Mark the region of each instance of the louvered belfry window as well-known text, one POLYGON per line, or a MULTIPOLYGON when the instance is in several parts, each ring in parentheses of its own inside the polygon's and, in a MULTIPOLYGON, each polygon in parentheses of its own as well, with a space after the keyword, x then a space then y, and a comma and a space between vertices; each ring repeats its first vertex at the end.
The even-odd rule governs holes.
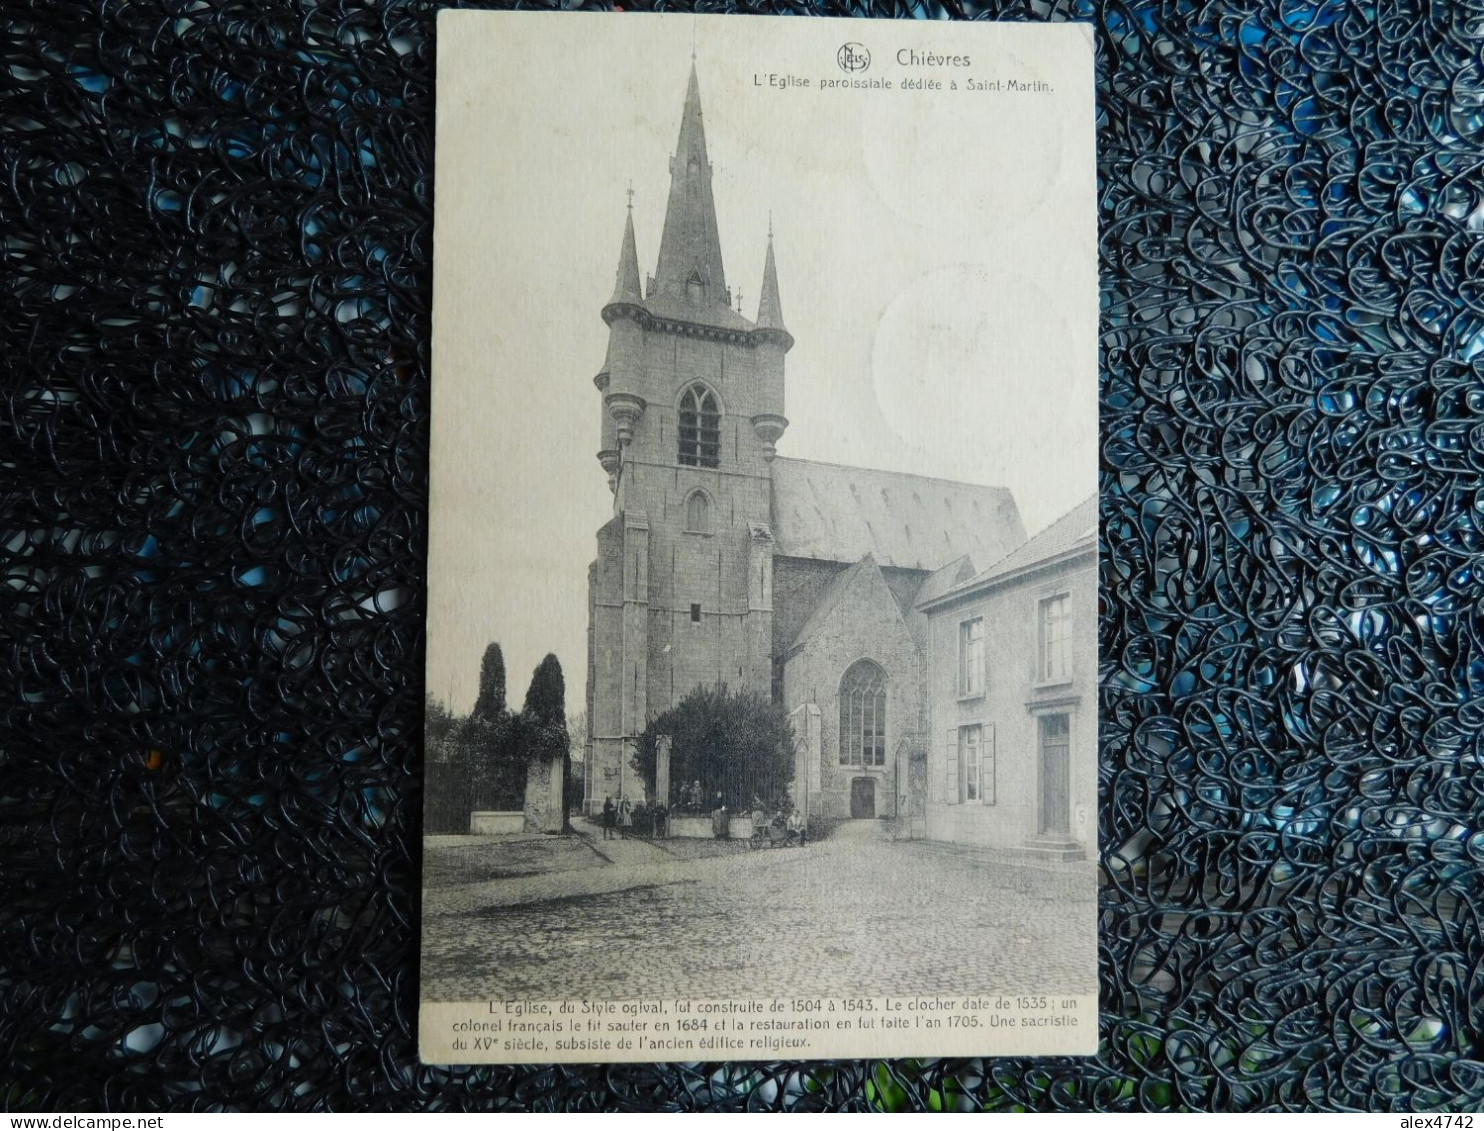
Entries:
POLYGON ((714 468, 719 467, 720 447, 720 415, 714 395, 703 385, 696 384, 685 391, 680 403, 679 422, 679 463, 686 466, 714 468))

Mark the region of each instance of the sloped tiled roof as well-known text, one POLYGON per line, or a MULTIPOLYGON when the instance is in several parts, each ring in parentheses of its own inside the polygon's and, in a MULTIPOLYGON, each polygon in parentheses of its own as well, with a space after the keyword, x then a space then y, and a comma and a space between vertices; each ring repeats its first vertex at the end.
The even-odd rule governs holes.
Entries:
POLYGON ((972 561, 968 556, 964 555, 931 574, 923 581, 913 601, 914 606, 934 599, 959 584, 970 579, 975 575, 972 561))
POLYGON ((982 562, 1000 560, 1025 541, 1024 529, 1012 494, 1005 488, 974 485, 908 474, 777 457, 771 464, 773 491, 772 527, 778 554, 792 557, 853 563, 871 554, 879 566, 934 570, 965 555, 982 562))
POLYGON ((711 303, 693 304, 683 299, 660 293, 651 293, 640 305, 654 317, 704 326, 747 332, 755 328, 753 323, 723 303, 711 303))
MULTIPOLYGON (((1098 533, 1098 497, 1095 493, 1013 551, 974 577, 953 587, 949 592, 966 591, 1042 562, 1056 558, 1070 551, 1087 545, 1096 546, 1098 533)), ((920 604, 934 598, 919 598, 920 604)))

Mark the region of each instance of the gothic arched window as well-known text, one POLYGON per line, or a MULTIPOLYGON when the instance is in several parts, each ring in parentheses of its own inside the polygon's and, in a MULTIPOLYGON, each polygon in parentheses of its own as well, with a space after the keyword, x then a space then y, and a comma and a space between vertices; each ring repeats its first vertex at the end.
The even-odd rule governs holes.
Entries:
POLYGON ((880 666, 868 659, 862 659, 851 665, 842 678, 839 695, 840 712, 839 759, 841 766, 884 766, 886 743, 886 674, 880 666))
POLYGON ((681 398, 679 412, 679 441, 678 460, 681 465, 713 468, 719 467, 720 446, 720 412, 714 394, 702 384, 696 384, 687 389, 681 398))
POLYGON ((711 533, 710 510, 710 501, 702 490, 696 490, 687 498, 685 506, 685 532, 707 534, 711 533))

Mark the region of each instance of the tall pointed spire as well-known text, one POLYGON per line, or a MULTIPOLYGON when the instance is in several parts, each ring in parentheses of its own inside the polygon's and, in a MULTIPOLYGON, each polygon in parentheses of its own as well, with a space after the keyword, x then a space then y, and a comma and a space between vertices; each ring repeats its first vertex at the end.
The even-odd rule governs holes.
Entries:
POLYGON ((704 306, 726 306, 728 301, 718 233, 696 69, 692 63, 676 150, 671 160, 671 184, 655 279, 659 293, 704 306))
POLYGON ((643 302, 633 222, 632 203, 632 189, 629 189, 629 202, 619 263, 617 269, 615 290, 609 304, 643 302))
POLYGON ((772 227, 770 218, 764 273, 758 307, 757 328, 775 330, 786 332, 781 309, 773 245, 772 227))

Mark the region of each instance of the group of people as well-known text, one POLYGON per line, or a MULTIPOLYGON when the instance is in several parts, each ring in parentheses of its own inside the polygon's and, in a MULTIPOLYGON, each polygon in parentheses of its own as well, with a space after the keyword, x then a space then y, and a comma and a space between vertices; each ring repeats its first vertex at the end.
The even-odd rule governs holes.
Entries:
POLYGON ((681 785, 675 805, 677 812, 689 815, 705 815, 722 807, 722 796, 719 791, 709 798, 703 789, 699 780, 695 780, 689 785, 681 785))
MULTIPOLYGON (((631 836, 667 836, 670 808, 658 800, 647 803, 642 799, 634 803, 625 797, 616 804, 610 794, 605 800, 601 812, 602 839, 631 836)), ((680 814, 707 815, 711 816, 713 835, 720 839, 729 836, 729 812, 720 790, 708 797, 698 780, 681 788, 673 810, 680 814)), ((790 805, 766 806, 755 794, 749 807, 754 829, 771 826, 803 844, 806 836, 805 824, 797 808, 790 805)))
POLYGON ((615 804, 610 794, 605 800, 601 814, 601 822, 604 840, 632 836, 667 836, 669 811, 665 805, 657 800, 648 804, 642 799, 635 803, 626 798, 615 804))
POLYGON ((805 823, 798 809, 788 805, 786 813, 784 807, 775 807, 770 818, 766 809, 758 802, 752 812, 754 830, 763 829, 766 825, 778 833, 785 834, 789 840, 802 844, 806 843, 807 832, 805 823))

